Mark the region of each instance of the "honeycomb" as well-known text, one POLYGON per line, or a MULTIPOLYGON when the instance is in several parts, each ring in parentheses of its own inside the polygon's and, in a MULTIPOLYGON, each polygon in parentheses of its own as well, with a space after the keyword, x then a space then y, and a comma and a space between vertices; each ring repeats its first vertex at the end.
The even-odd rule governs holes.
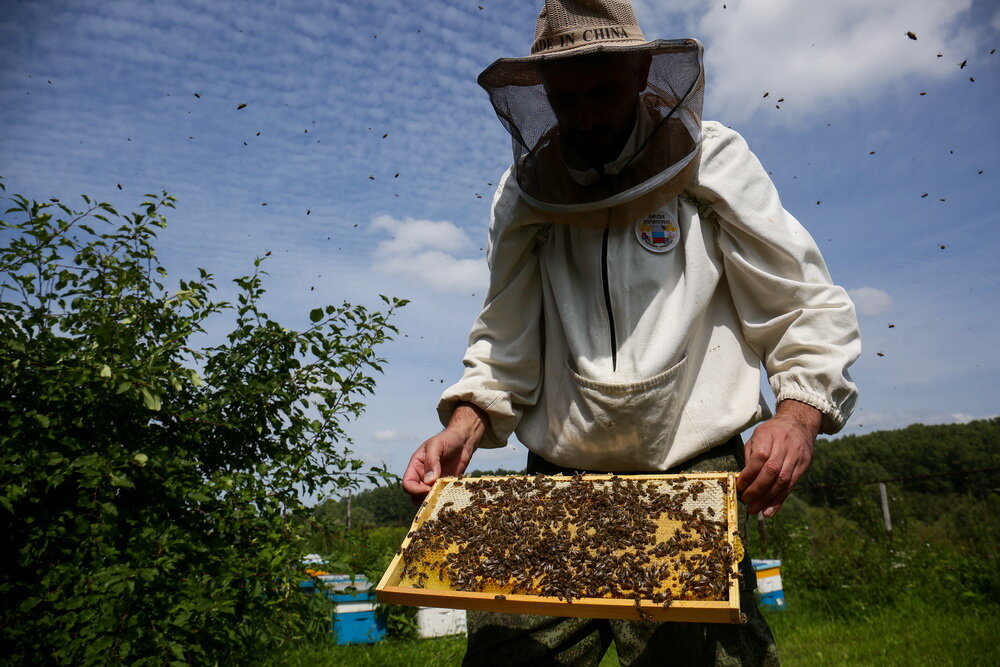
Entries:
POLYGON ((428 590, 491 593, 499 600, 510 594, 545 596, 569 602, 583 598, 627 599, 649 601, 668 607, 675 600, 726 601, 742 551, 734 526, 729 526, 730 505, 734 500, 730 475, 711 476, 521 476, 440 480, 444 485, 424 511, 402 547, 399 586, 428 590))

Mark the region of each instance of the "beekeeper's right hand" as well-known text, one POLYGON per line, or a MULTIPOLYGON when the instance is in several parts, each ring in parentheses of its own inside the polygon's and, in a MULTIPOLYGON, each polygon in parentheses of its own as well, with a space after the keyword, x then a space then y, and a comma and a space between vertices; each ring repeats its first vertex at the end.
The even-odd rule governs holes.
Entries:
POLYGON ((464 473, 488 426, 488 415, 478 407, 467 403, 457 405, 450 419, 448 426, 441 432, 422 443, 410 459, 402 480, 403 489, 410 495, 414 504, 420 504, 429 491, 435 480, 443 476, 458 476, 464 473))

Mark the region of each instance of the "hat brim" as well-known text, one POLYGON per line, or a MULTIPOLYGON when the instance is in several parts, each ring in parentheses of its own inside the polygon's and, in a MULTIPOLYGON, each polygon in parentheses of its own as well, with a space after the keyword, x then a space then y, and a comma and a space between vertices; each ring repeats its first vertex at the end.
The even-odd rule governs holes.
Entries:
POLYGON ((690 39, 658 40, 646 42, 617 44, 605 42, 577 47, 544 54, 539 54, 518 58, 501 58, 489 65, 477 78, 477 83, 487 90, 511 86, 535 86, 543 83, 539 67, 539 63, 602 53, 616 54, 638 52, 648 52, 653 55, 680 53, 700 52, 704 49, 698 40, 690 39))

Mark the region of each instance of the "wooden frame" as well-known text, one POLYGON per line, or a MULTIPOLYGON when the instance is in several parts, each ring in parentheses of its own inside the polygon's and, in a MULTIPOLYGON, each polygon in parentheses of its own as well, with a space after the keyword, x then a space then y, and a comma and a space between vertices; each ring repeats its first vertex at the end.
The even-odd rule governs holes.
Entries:
MULTIPOLYGON (((641 600, 638 609, 633 599, 581 598, 567 602, 558 598, 523 594, 508 594, 498 600, 495 593, 426 589, 400 585, 403 550, 409 545, 409 534, 376 587, 378 600, 385 603, 525 614, 634 620, 728 623, 741 623, 739 580, 731 578, 727 601, 675 601, 667 608, 650 600, 641 600)), ((678 475, 619 475, 622 479, 655 480, 698 479, 729 480, 726 500, 727 536, 733 542, 737 524, 736 473, 689 473, 678 475)), ((415 516, 410 532, 416 530, 433 512, 443 490, 459 478, 447 477, 437 480, 415 516)), ((612 475, 585 475, 584 480, 608 480, 612 475)), ((733 544, 737 557, 734 561, 733 572, 737 571, 742 549, 733 544)), ((503 477, 469 478, 470 479, 498 480, 503 477)))

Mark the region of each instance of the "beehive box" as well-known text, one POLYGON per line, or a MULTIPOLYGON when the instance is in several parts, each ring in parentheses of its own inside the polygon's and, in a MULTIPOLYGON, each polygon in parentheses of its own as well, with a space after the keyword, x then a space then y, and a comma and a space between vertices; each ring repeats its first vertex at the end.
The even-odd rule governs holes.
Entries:
POLYGON ((377 588, 378 599, 388 603, 473 610, 599 618, 732 623, 740 622, 738 567, 743 552, 737 533, 734 473, 701 473, 682 475, 632 475, 523 476, 438 479, 418 511, 410 530, 377 588))

